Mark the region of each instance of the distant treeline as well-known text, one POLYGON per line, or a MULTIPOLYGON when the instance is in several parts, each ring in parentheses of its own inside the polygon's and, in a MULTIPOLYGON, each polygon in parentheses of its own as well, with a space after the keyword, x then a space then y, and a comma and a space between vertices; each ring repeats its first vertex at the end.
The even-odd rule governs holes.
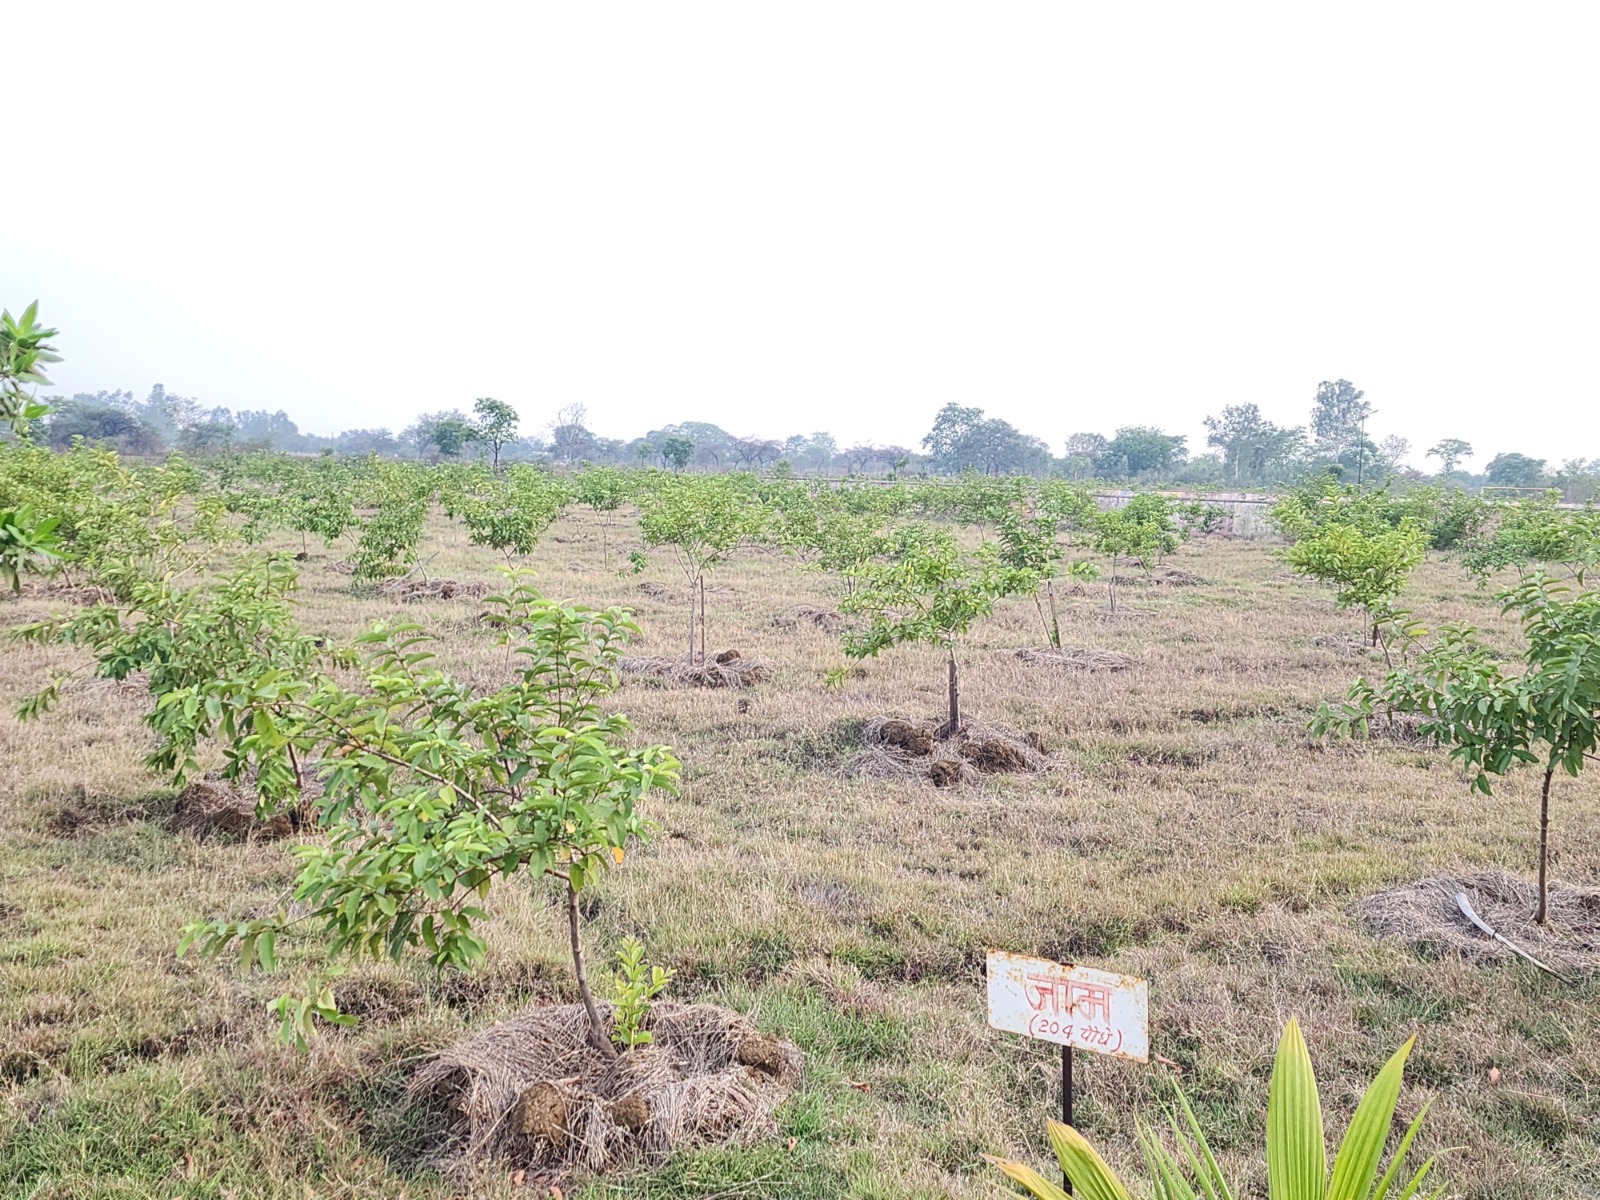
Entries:
POLYGON ((682 471, 750 470, 785 475, 1021 474, 1105 483, 1241 489, 1276 488, 1331 471, 1346 482, 1378 483, 1392 477, 1446 481, 1466 487, 1560 488, 1567 500, 1586 501, 1600 491, 1600 459, 1571 458, 1557 465, 1518 452, 1497 452, 1476 475, 1461 468, 1475 448, 1459 438, 1441 437, 1423 454, 1426 472, 1401 463, 1413 449, 1407 439, 1368 431, 1372 407, 1349 380, 1319 384, 1305 426, 1280 426, 1266 419, 1255 404, 1232 405, 1205 419, 1206 445, 1192 449, 1185 438, 1151 426, 1125 426, 1108 433, 1076 432, 1053 445, 975 407, 946 404, 916 446, 857 443, 843 446, 828 432, 795 433, 783 440, 735 435, 709 422, 688 421, 655 429, 632 439, 605 438, 591 431, 582 405, 565 406, 535 432, 523 432, 519 411, 500 400, 481 398, 469 408, 425 413, 398 433, 387 427, 349 429, 330 437, 304 433, 285 412, 209 407, 155 385, 142 401, 126 390, 47 397, 46 438, 61 449, 79 438, 134 455, 155 455, 172 448, 199 455, 263 448, 298 453, 333 452, 435 461, 477 458, 558 464, 652 465, 682 471))

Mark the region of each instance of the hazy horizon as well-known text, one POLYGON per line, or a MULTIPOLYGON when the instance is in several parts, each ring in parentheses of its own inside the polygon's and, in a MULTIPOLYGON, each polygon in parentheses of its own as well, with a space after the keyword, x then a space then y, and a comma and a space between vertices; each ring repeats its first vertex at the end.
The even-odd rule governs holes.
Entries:
POLYGON ((687 419, 767 438, 825 429, 841 440, 915 445, 945 402, 979 406, 1060 450, 1069 433, 1154 423, 1204 451, 1203 416, 1251 402, 1278 424, 1304 424, 1319 380, 1350 378, 1377 410, 1368 431, 1410 438, 1412 465, 1442 436, 1470 440, 1476 467, 1503 450, 1550 459, 1600 457, 1600 409, 1586 351, 1596 322, 1596 183, 1585 147, 1600 91, 1585 62, 1597 18, 1578 6, 1516 12, 1438 5, 1299 12, 1268 6, 1118 10, 821 5, 790 11, 719 5, 585 9, 462 8, 446 24, 389 8, 280 6, 270 16, 189 4, 128 11, 64 2, 7 19, 28 53, 10 75, 39 130, 28 141, 35 176, 13 191, 0 239, 0 304, 16 312, 36 297, 64 355, 47 393, 165 386, 214 406, 283 409, 308 433, 387 424, 492 394, 517 406, 530 433, 568 402, 586 404, 594 431, 618 438, 687 419))

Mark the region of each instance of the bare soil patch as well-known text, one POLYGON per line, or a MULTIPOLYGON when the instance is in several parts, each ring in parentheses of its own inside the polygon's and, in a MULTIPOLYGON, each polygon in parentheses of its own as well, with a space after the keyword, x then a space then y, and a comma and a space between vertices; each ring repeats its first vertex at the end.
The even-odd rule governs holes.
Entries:
POLYGON ((791 607, 773 617, 771 623, 774 627, 788 629, 814 629, 828 633, 837 633, 845 627, 845 618, 838 611, 805 604, 800 604, 791 607))
POLYGON ((625 676, 691 686, 714 688, 746 688, 769 679, 773 672, 773 665, 769 660, 747 657, 737 650, 729 649, 695 663, 683 658, 648 656, 628 656, 618 660, 618 670, 625 676))
POLYGON ((1429 878, 1380 892, 1356 904, 1355 913, 1363 929, 1375 937, 1405 942, 1431 958, 1451 953, 1474 962, 1507 962, 1519 959, 1514 952, 1473 925, 1458 907, 1456 896, 1464 893, 1475 911, 1490 927, 1544 963, 1558 970, 1584 972, 1600 968, 1600 890, 1568 887, 1552 883, 1549 889, 1549 924, 1543 928, 1536 923, 1537 891, 1535 884, 1501 871, 1469 876, 1429 878))
POLYGON ((1015 657, 1028 665, 1097 672, 1122 671, 1130 668, 1134 661, 1130 656, 1114 651, 1066 647, 1040 649, 1026 648, 1015 651, 1015 657))
POLYGON ((1032 732, 1020 735, 970 722, 953 735, 943 736, 943 722, 935 720, 912 721, 899 718, 874 718, 862 730, 863 748, 846 768, 851 775, 869 778, 926 778, 939 788, 978 781, 984 774, 1034 772, 1046 769, 1050 761, 1041 737, 1032 732))
POLYGON ((748 1145, 777 1135, 773 1112, 800 1082, 804 1062, 798 1048, 762 1033, 742 1014, 710 1005, 657 1003, 646 1020, 655 1043, 608 1060, 589 1043, 587 1019, 580 1004, 538 1008, 461 1040, 429 1059, 412 1078, 407 1096, 444 1121, 450 1136, 435 1157, 442 1168, 460 1175, 484 1160, 499 1160, 514 1168, 564 1175, 576 1167, 601 1173, 641 1161, 659 1161, 675 1150, 711 1146, 748 1145))

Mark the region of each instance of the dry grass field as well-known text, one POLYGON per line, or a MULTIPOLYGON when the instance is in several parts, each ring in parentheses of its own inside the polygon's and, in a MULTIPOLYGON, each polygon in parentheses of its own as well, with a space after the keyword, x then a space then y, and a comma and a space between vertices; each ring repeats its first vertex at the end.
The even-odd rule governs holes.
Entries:
MULTIPOLYGON (((1323 747, 1305 732, 1312 709, 1372 665, 1359 643, 1361 620, 1282 567, 1268 544, 1197 540, 1171 561, 1202 580, 1190 587, 1127 587, 1112 619, 1101 584, 1065 601, 1064 640, 1131 656, 1130 669, 1106 674, 1024 663, 1013 652, 1041 642, 1032 604, 1010 603, 978 627, 962 655, 964 704, 985 723, 1042 734, 1054 768, 950 789, 850 774, 864 724, 877 715, 938 716, 945 675, 935 650, 894 650, 832 689, 824 677, 845 662, 834 635, 773 624, 793 604, 833 606, 837 582, 752 550, 712 575, 709 646, 770 659, 774 678, 750 690, 703 690, 632 680, 618 698, 646 738, 670 743, 687 765, 682 796, 650 804, 658 832, 595 892, 588 937, 596 960, 631 933, 677 975, 670 996, 729 1004, 806 1051, 807 1083, 781 1114, 782 1138, 757 1148, 685 1154, 656 1169, 567 1187, 584 1197, 992 1197, 1006 1190, 981 1153, 1017 1153, 1044 1164, 1043 1122, 1054 1106, 1054 1048, 987 1030, 982 1009, 986 946, 1087 962, 1149 977, 1153 1049, 1169 1064, 1145 1067, 1080 1054, 1079 1123, 1115 1162, 1134 1167, 1134 1114, 1153 1113, 1177 1070, 1222 1158, 1258 1197, 1268 1072, 1277 1031, 1290 1014, 1303 1019, 1335 1131, 1387 1055, 1416 1033, 1401 1115, 1433 1101, 1421 1142, 1443 1151, 1452 1193, 1481 1200, 1551 1200, 1600 1195, 1600 985, 1590 973, 1567 985, 1521 965, 1426 953, 1364 934, 1351 909, 1368 894, 1430 875, 1506 870, 1532 876, 1538 783, 1530 772, 1478 797, 1440 751, 1401 740, 1323 747)), ((174 956, 185 921, 272 904, 293 874, 285 843, 203 840, 168 830, 175 789, 143 769, 142 689, 88 678, 71 685, 55 715, 23 727, 10 716, 18 699, 76 661, 70 651, 7 645, 0 681, 0 1193, 12 1198, 512 1196, 504 1172, 452 1183, 419 1164, 425 1131, 396 1104, 410 1065, 429 1050, 541 1000, 573 998, 559 916, 543 886, 511 885, 493 895, 490 961, 476 974, 438 979, 412 966, 361 965, 338 984, 359 1026, 322 1035, 307 1055, 280 1045, 262 1005, 286 979, 174 956)), ((638 537, 626 519, 610 531, 611 570, 603 568, 600 522, 585 511, 555 525, 534 558, 547 594, 637 611, 640 654, 681 653, 685 583, 664 556, 638 576, 615 570, 638 537)), ((476 622, 476 601, 357 598, 320 557, 305 565, 301 603, 306 627, 346 636, 379 619, 424 622, 449 666, 486 686, 504 677, 504 656, 476 622)), ((1554 812, 1555 879, 1600 886, 1600 777, 1559 782, 1554 812)), ((1430 560, 1405 595, 1426 622, 1469 619, 1514 642, 1491 602, 1452 564, 1430 560)), ((440 521, 427 537, 430 574, 494 583, 493 557, 440 521)), ((315 936, 279 947, 287 980, 311 974, 323 960, 315 936)), ((6 625, 47 614, 43 597, 0 604, 6 625)))

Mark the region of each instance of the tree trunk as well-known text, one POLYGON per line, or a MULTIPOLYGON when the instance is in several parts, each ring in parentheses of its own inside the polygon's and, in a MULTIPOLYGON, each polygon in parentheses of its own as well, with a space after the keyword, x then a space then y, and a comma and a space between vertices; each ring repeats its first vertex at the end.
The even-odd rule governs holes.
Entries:
POLYGON ((1541 797, 1538 862, 1538 901, 1536 917, 1536 923, 1542 926, 1546 925, 1548 912, 1547 889, 1549 802, 1554 766, 1548 766, 1544 776, 1541 797))
POLYGON ((706 659, 706 622, 705 599, 705 587, 703 574, 700 579, 699 593, 700 615, 700 660, 702 664, 706 659))
POLYGON ((1117 558, 1114 553, 1111 558, 1111 573, 1109 581, 1110 605, 1110 610, 1113 615, 1116 610, 1116 578, 1117 558))
POLYGON ((960 695, 959 690, 958 667, 952 644, 948 649, 948 722, 943 737, 953 737, 958 733, 961 727, 960 695))
POLYGON ((289 742, 285 747, 294 778, 296 794, 295 807, 291 815, 292 827, 297 830, 307 827, 310 823, 310 807, 304 793, 304 774, 293 743, 289 742))
POLYGON ((695 656, 696 592, 698 581, 698 575, 690 580, 688 607, 688 645, 687 652, 689 664, 693 664, 695 656))
POLYGON ((1046 582, 1046 591, 1049 603, 1051 626, 1049 630, 1052 648, 1061 649, 1061 643, 1058 612, 1053 587, 1053 579, 1046 582))
POLYGON ((567 902, 570 948, 581 997, 589 1022, 591 1043, 608 1059, 613 1060, 617 1057, 617 1052, 606 1035, 589 982, 580 934, 580 916, 578 904, 578 893, 569 880, 567 902))

